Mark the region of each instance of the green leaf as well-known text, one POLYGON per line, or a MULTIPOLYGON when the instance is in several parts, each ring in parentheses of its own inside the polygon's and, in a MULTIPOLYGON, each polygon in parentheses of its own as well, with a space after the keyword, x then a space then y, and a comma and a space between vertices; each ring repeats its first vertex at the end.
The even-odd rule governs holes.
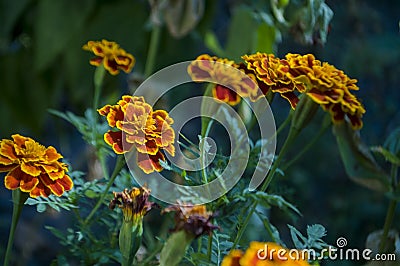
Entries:
POLYGON ((225 53, 214 32, 210 31, 208 31, 205 33, 204 40, 205 46, 217 56, 220 57, 226 57, 225 53))
POLYGON ((41 213, 45 211, 46 211, 46 205, 44 203, 41 203, 37 204, 37 212, 41 213))
POLYGON ((319 224, 313 224, 315 225, 307 226, 307 234, 309 237, 310 238, 315 239, 319 239, 325 236, 326 236, 327 231, 326 231, 325 227, 319 224))
POLYGON ((293 242, 297 250, 298 249, 302 249, 306 248, 307 238, 306 238, 294 227, 290 225, 288 225, 292 239, 293 242))
POLYGON ((66 0, 59 0, 55 1, 51 0, 43 0, 38 2, 37 13, 37 17, 35 27, 35 52, 34 56, 35 68, 37 71, 41 71, 48 67, 56 58, 59 55, 65 50, 71 49, 68 45, 72 37, 76 36, 82 30, 82 26, 92 10, 95 2, 94 0, 86 0, 77 2, 66 0))
POLYGON ((95 198, 99 197, 99 193, 96 192, 92 190, 86 190, 84 194, 85 194, 85 196, 92 199, 95 198))
POLYGON ((160 266, 173 266, 178 265, 184 256, 190 244, 194 238, 194 236, 182 230, 182 231, 175 232, 171 234, 167 241, 164 245, 162 250, 160 254, 160 266))
POLYGON ((342 123, 333 126, 333 132, 336 137, 339 150, 346 172, 350 179, 357 183, 373 190, 388 192, 390 185, 390 178, 378 165, 367 147, 361 140, 358 132, 353 130, 348 123, 342 123))
POLYGON ((229 29, 227 42, 225 46, 226 48, 226 55, 233 60, 239 60, 243 54, 254 52, 252 50, 253 46, 254 47, 253 43, 255 38, 256 31, 252 30, 257 28, 257 24, 252 10, 248 8, 244 7, 238 7, 234 12, 229 29))
POLYGON ((392 164, 399 166, 400 166, 400 158, 398 157, 394 154, 388 150, 384 148, 381 146, 373 146, 372 148, 371 146, 371 151, 381 154, 384 158, 392 164))
POLYGON ((258 52, 270 53, 274 53, 275 49, 276 37, 276 31, 275 27, 270 25, 266 23, 263 23, 258 26, 257 31, 255 46, 253 50, 254 50, 258 52))
POLYGON ((398 157, 400 157, 400 127, 398 128, 397 128, 393 131, 391 133, 387 138, 384 143, 383 147, 384 147, 393 154, 397 156, 398 157))
POLYGON ((272 205, 272 206, 276 206, 281 209, 289 209, 295 213, 299 215, 301 215, 300 211, 293 205, 285 200, 282 196, 276 195, 272 195, 265 192, 259 191, 255 192, 257 193, 245 193, 244 196, 252 198, 256 200, 262 205, 268 208, 272 205))
POLYGON ((272 241, 280 245, 283 245, 283 242, 281 241, 280 234, 276 227, 271 224, 268 218, 264 213, 257 211, 256 212, 257 216, 258 215, 264 226, 264 227, 270 236, 272 241))

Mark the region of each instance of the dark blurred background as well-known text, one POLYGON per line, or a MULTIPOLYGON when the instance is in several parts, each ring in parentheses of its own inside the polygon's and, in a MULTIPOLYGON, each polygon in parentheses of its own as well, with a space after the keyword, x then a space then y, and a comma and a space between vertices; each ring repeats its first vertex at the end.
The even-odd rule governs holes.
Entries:
MULTIPOLYGON (((16 133, 31 137, 45 145, 54 145, 76 169, 86 171, 90 168, 90 151, 77 131, 68 123, 50 114, 47 110, 71 111, 81 116, 92 103, 94 67, 87 64, 91 54, 80 49, 87 41, 106 39, 115 41, 136 57, 137 62, 132 75, 106 76, 101 105, 116 100, 120 95, 130 92, 131 85, 142 78, 151 32, 150 6, 148 1, 120 0, 85 0, 79 1, 57 0, 20 0, 16 1, 0 0, 0 138, 9 138, 16 133)), ((282 57, 287 53, 312 53, 322 61, 326 61, 345 71, 350 77, 358 79, 359 91, 356 95, 362 99, 366 109, 361 137, 369 146, 382 144, 387 135, 400 124, 399 102, 400 98, 400 50, 399 17, 400 1, 347 0, 339 1, 325 1, 334 14, 329 26, 327 40, 324 45, 319 41, 308 43, 301 42, 295 38, 295 33, 284 33, 280 42, 276 42, 275 52, 282 57)), ((388 200, 383 195, 370 191, 351 182, 345 174, 334 137, 329 130, 317 143, 285 176, 278 190, 304 214, 295 222, 299 229, 304 229, 307 224, 320 223, 328 229, 327 243, 334 243, 338 237, 343 236, 349 240, 349 246, 362 248, 369 233, 382 227, 388 200)), ((211 29, 223 45, 226 41, 234 8, 243 5, 252 5, 252 1, 227 0, 223 1, 204 1, 204 14, 195 28, 183 37, 175 38, 163 25, 154 71, 178 62, 195 58, 202 53, 211 53, 203 42, 205 33, 211 29)), ((68 219, 60 219, 60 214, 51 212, 39 215, 33 207, 26 206, 18 228, 15 246, 21 257, 20 265, 45 265, 54 258, 61 248, 56 238, 44 229, 44 225, 52 225, 61 228, 68 226, 68 219)), ((0 185, 0 197, 3 203, 0 207, 0 256, 4 252, 11 219, 11 192, 0 185)), ((293 223, 277 211, 270 220, 282 231, 283 236, 288 235, 287 223, 293 223)), ((278 120, 286 114, 288 107, 278 103, 274 110, 278 120), (281 106, 286 109, 279 115, 281 106)), ((169 97, 168 106, 174 106, 177 100, 185 98, 191 92, 182 92, 174 97, 169 97)), ((318 130, 318 123, 309 127, 303 136, 304 142, 318 130)))

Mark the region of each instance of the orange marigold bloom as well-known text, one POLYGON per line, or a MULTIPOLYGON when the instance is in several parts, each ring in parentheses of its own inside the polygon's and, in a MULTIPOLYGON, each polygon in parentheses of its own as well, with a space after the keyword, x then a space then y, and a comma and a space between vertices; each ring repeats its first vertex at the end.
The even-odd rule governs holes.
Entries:
POLYGON ((294 109, 299 100, 295 93, 296 90, 300 92, 306 91, 302 82, 297 82, 287 76, 290 69, 289 64, 285 60, 281 60, 277 58, 272 54, 260 53, 255 54, 242 56, 242 58, 245 62, 249 71, 253 73, 256 77, 261 90, 265 95, 270 91, 275 93, 279 93, 282 97, 288 100, 292 108, 294 109))
POLYGON ((123 71, 128 74, 132 69, 135 63, 135 58, 131 54, 127 53, 124 49, 120 48, 117 43, 108 41, 103 39, 102 41, 90 41, 82 47, 85 50, 93 52, 97 56, 90 60, 90 64, 95 66, 99 66, 103 64, 105 69, 112 75, 117 75, 121 69, 123 71))
POLYGON ((362 116, 365 112, 363 105, 350 91, 359 90, 356 84, 357 80, 349 78, 344 72, 325 62, 322 63, 310 54, 305 55, 293 54, 287 54, 286 59, 290 67, 287 76, 297 82, 303 82, 308 88, 304 91, 298 91, 304 93, 325 110, 331 112, 333 123, 340 123, 347 117, 350 121, 354 129, 358 129, 362 127, 362 116))
POLYGON ((158 160, 165 160, 164 156, 161 151, 163 150, 174 156, 175 152, 174 142, 175 140, 175 132, 171 126, 174 122, 165 110, 159 110, 153 111, 152 107, 146 103, 143 97, 125 95, 116 105, 107 105, 98 110, 99 114, 106 117, 109 125, 118 131, 109 131, 103 135, 105 142, 112 147, 115 153, 120 154, 129 152, 134 146, 138 153, 137 159, 138 165, 145 173, 149 173, 163 170, 158 160))
MULTIPOLYGON (((238 70, 244 71, 243 65, 237 64, 233 61, 204 54, 197 57, 196 60, 191 63, 188 68, 188 72, 193 81, 201 82, 206 81, 217 83, 212 89, 213 97, 231 105, 237 105, 241 100, 240 96, 243 97, 249 97, 255 94, 258 90, 254 78, 241 74, 238 70), (233 90, 229 89, 228 87, 232 88, 233 90)), ((252 100, 255 97, 251 97, 252 100)))
POLYGON ((0 172, 8 172, 4 180, 6 189, 14 190, 19 188, 23 192, 27 192, 32 197, 42 196, 47 197, 51 194, 61 196, 64 192, 72 189, 74 183, 66 173, 68 169, 66 164, 58 161, 62 157, 53 146, 46 147, 29 138, 16 134, 12 136, 13 140, 6 139, 0 140, 0 172))
POLYGON ((122 192, 113 192, 114 198, 110 201, 109 208, 113 210, 117 206, 122 209, 125 221, 129 221, 140 222, 143 218, 151 209, 154 204, 148 200, 150 195, 150 190, 145 187, 136 188, 138 187, 134 187, 130 190, 126 189, 122 192))
POLYGON ((193 234, 196 238, 204 234, 211 234, 212 230, 218 229, 219 227, 212 224, 211 220, 214 216, 212 212, 208 211, 205 205, 190 205, 182 203, 178 203, 178 205, 169 206, 162 211, 163 213, 168 212, 175 211, 175 227, 172 231, 177 231, 184 230, 189 233, 193 234))
POLYGON ((249 247, 244 253, 238 250, 234 250, 225 257, 222 262, 221 266, 272 266, 276 265, 287 266, 309 266, 308 261, 303 258, 301 251, 290 253, 290 250, 272 242, 265 242, 267 243, 253 241, 255 242, 251 242, 249 247), (297 254, 299 255, 297 258, 297 254))
POLYGON ((240 260, 244 253, 240 250, 233 250, 226 256, 225 256, 221 264, 221 266, 240 266, 240 260))

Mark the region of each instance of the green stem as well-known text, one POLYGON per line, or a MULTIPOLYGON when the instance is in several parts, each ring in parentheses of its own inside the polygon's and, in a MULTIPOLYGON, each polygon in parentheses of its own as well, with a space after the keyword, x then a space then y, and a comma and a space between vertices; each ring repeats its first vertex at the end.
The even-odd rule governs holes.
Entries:
POLYGON ((145 78, 149 77, 153 72, 154 70, 155 60, 156 56, 161 33, 161 27, 158 25, 153 25, 153 26, 151 34, 149 48, 146 61, 144 73, 145 78))
MULTIPOLYGON (((208 182, 207 168, 205 165, 205 160, 206 152, 204 148, 204 140, 202 143, 203 148, 202 146, 201 149, 201 156, 202 172, 203 184, 207 184, 208 182)), ((203 137, 203 139, 208 137, 210 131, 214 120, 210 120, 207 126, 207 128, 203 137)))
POLYGON ((285 170, 289 168, 292 165, 306 153, 320 138, 326 131, 329 127, 331 125, 331 121, 329 116, 328 119, 324 121, 324 122, 317 134, 314 137, 307 145, 303 147, 303 149, 299 152, 297 153, 295 157, 285 164, 283 170, 285 170))
POLYGON ((114 169, 114 170, 111 176, 105 189, 101 195, 99 199, 94 207, 90 213, 87 217, 84 222, 85 225, 87 225, 90 220, 99 208, 103 202, 105 198, 108 193, 110 188, 114 182, 119 173, 125 164, 125 157, 122 155, 120 155, 117 159, 114 169))
POLYGON ((21 192, 20 189, 12 190, 13 208, 12 221, 8 240, 7 247, 4 260, 4 266, 8 266, 9 264, 12 253, 12 247, 13 245, 16 228, 25 202, 29 196, 29 194, 24 192, 21 192))
POLYGON ((208 261, 211 262, 212 250, 212 244, 213 238, 213 234, 211 233, 208 238, 208 245, 207 249, 208 261))
POLYGON ((92 145, 94 145, 96 149, 96 152, 98 152, 97 146, 97 109, 99 104, 99 100, 101 93, 102 86, 106 70, 105 69, 103 65, 99 65, 96 69, 94 73, 94 79, 93 77, 94 85, 94 86, 93 107, 92 105, 93 112, 93 116, 92 133, 93 141, 92 145))
MULTIPOLYGON (((261 191, 266 191, 269 185, 272 181, 275 173, 285 154, 297 136, 300 131, 296 129, 293 127, 291 127, 288 136, 285 141, 282 147, 278 157, 272 166, 271 170, 268 173, 266 179, 263 184, 260 190, 261 191)), ((244 222, 240 228, 238 232, 232 247, 233 250, 237 245, 241 239, 249 223, 252 216, 255 211, 257 206, 257 202, 254 202, 251 206, 248 214, 244 222)))
MULTIPOLYGON (((389 204, 383 229, 383 233, 381 239, 379 247, 379 252, 382 253, 384 252, 387 245, 388 237, 389 232, 393 222, 398 201, 396 200, 398 199, 392 199, 389 204)), ((394 180, 396 179, 398 167, 396 165, 392 165, 391 172, 392 179, 394 180)))
POLYGON ((100 97, 104 78, 106 71, 103 65, 101 65, 97 67, 94 74, 94 91, 93 106, 93 110, 96 114, 97 107, 98 109, 99 101, 100 97))

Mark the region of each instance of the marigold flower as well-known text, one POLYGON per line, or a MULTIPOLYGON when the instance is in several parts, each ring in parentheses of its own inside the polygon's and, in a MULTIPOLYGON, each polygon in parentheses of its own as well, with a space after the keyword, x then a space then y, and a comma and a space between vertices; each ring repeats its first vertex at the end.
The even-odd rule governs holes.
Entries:
POLYGON ((231 250, 227 256, 225 256, 221 264, 221 266, 240 266, 240 262, 239 264, 241 258, 244 254, 243 251, 239 250, 231 250))
POLYGON ((360 102, 350 91, 359 89, 356 84, 357 80, 351 79, 342 71, 327 63, 322 63, 312 55, 287 54, 285 59, 280 59, 271 54, 259 53, 249 55, 245 55, 242 57, 247 65, 247 69, 255 74, 259 86, 265 95, 269 90, 280 95, 288 100, 292 108, 295 109, 299 100, 298 94, 305 94, 322 107, 326 111, 331 112, 333 123, 340 123, 347 117, 350 121, 354 129, 358 129, 362 127, 362 116, 366 111, 360 102))
POLYGON ((158 160, 165 160, 164 156, 161 151, 163 150, 174 156, 175 152, 174 142, 175 140, 175 132, 171 126, 174 122, 165 110, 159 110, 153 111, 152 107, 146 103, 143 97, 125 95, 116 105, 107 105, 98 110, 99 114, 106 117, 110 127, 117 129, 117 131, 109 131, 103 135, 106 143, 112 147, 115 153, 120 154, 129 152, 134 146, 138 153, 137 159, 138 165, 145 173, 149 173, 163 170, 158 160))
POLYGON ((113 210, 117 206, 123 211, 124 221, 130 222, 131 221, 141 221, 144 216, 150 211, 154 203, 148 201, 150 194, 150 190, 145 187, 138 188, 134 187, 130 190, 126 189, 122 192, 113 192, 114 198, 110 201, 109 208, 113 210))
POLYGON ((122 192, 113 192, 115 198, 109 203, 109 208, 113 209, 117 206, 122 209, 123 215, 123 220, 120 231, 119 238, 119 245, 122 257, 123 257, 123 265, 132 265, 135 255, 141 244, 141 240, 143 232, 143 218, 151 209, 154 204, 148 200, 151 191, 144 187, 138 188, 134 187, 130 190, 126 189, 122 192))
POLYGON ((172 231, 178 231, 183 230, 188 233, 193 234, 196 238, 204 234, 211 234, 212 231, 219 228, 219 227, 211 223, 211 219, 214 217, 212 212, 208 211, 207 210, 205 205, 189 205, 181 203, 178 203, 179 205, 170 206, 164 209, 162 213, 174 211, 175 213, 175 227, 172 231))
POLYGON ((287 54, 286 59, 290 67, 287 76, 297 82, 303 82, 308 88, 299 92, 304 93, 325 110, 331 112, 333 123, 340 123, 347 117, 351 122, 353 129, 358 129, 362 127, 362 116, 365 112, 363 105, 350 91, 359 90, 356 84, 357 80, 349 78, 344 72, 325 62, 322 63, 310 54, 305 55, 293 54, 287 54))
POLYGON ((242 64, 237 64, 233 61, 226 59, 204 54, 197 57, 196 60, 191 63, 188 68, 188 72, 193 81, 201 82, 205 81, 221 83, 215 85, 212 90, 213 97, 231 105, 236 105, 241 101, 241 97, 249 97, 255 94, 258 90, 254 78, 241 74, 238 70, 244 73, 244 68, 242 64), (232 90, 228 87, 232 87, 232 90))
POLYGON ((239 250, 235 250, 231 251, 228 255, 224 257, 221 266, 271 266, 275 265, 288 266, 308 266, 310 265, 306 259, 302 257, 302 252, 300 251, 290 253, 290 250, 272 242, 265 242, 267 243, 253 241, 255 242, 251 242, 249 247, 244 253, 239 250), (297 258, 296 254, 300 255, 297 258))
POLYGON ((103 64, 105 69, 112 75, 117 75, 121 69, 123 71, 128 74, 132 69, 135 63, 135 58, 131 54, 127 53, 124 49, 120 48, 117 43, 108 41, 103 39, 102 41, 90 41, 82 47, 85 50, 93 52, 97 56, 90 60, 90 64, 95 66, 99 66, 103 64))
POLYGON ((306 91, 302 82, 297 82, 287 76, 287 74, 290 70, 289 65, 286 61, 276 58, 273 54, 259 53, 254 54, 241 56, 245 62, 249 71, 253 72, 257 79, 261 90, 265 95, 270 91, 275 93, 279 93, 282 97, 288 100, 292 108, 294 109, 299 100, 295 93, 296 90, 300 92, 306 91))
POLYGON ((0 142, 0 172, 8 172, 4 180, 6 188, 12 190, 19 189, 23 192, 29 193, 30 197, 42 196, 47 197, 51 194, 61 196, 66 191, 71 190, 73 186, 73 182, 67 174, 68 168, 66 164, 58 161, 62 157, 53 146, 46 147, 29 138, 16 134, 12 136, 13 140, 3 139, 0 142))

